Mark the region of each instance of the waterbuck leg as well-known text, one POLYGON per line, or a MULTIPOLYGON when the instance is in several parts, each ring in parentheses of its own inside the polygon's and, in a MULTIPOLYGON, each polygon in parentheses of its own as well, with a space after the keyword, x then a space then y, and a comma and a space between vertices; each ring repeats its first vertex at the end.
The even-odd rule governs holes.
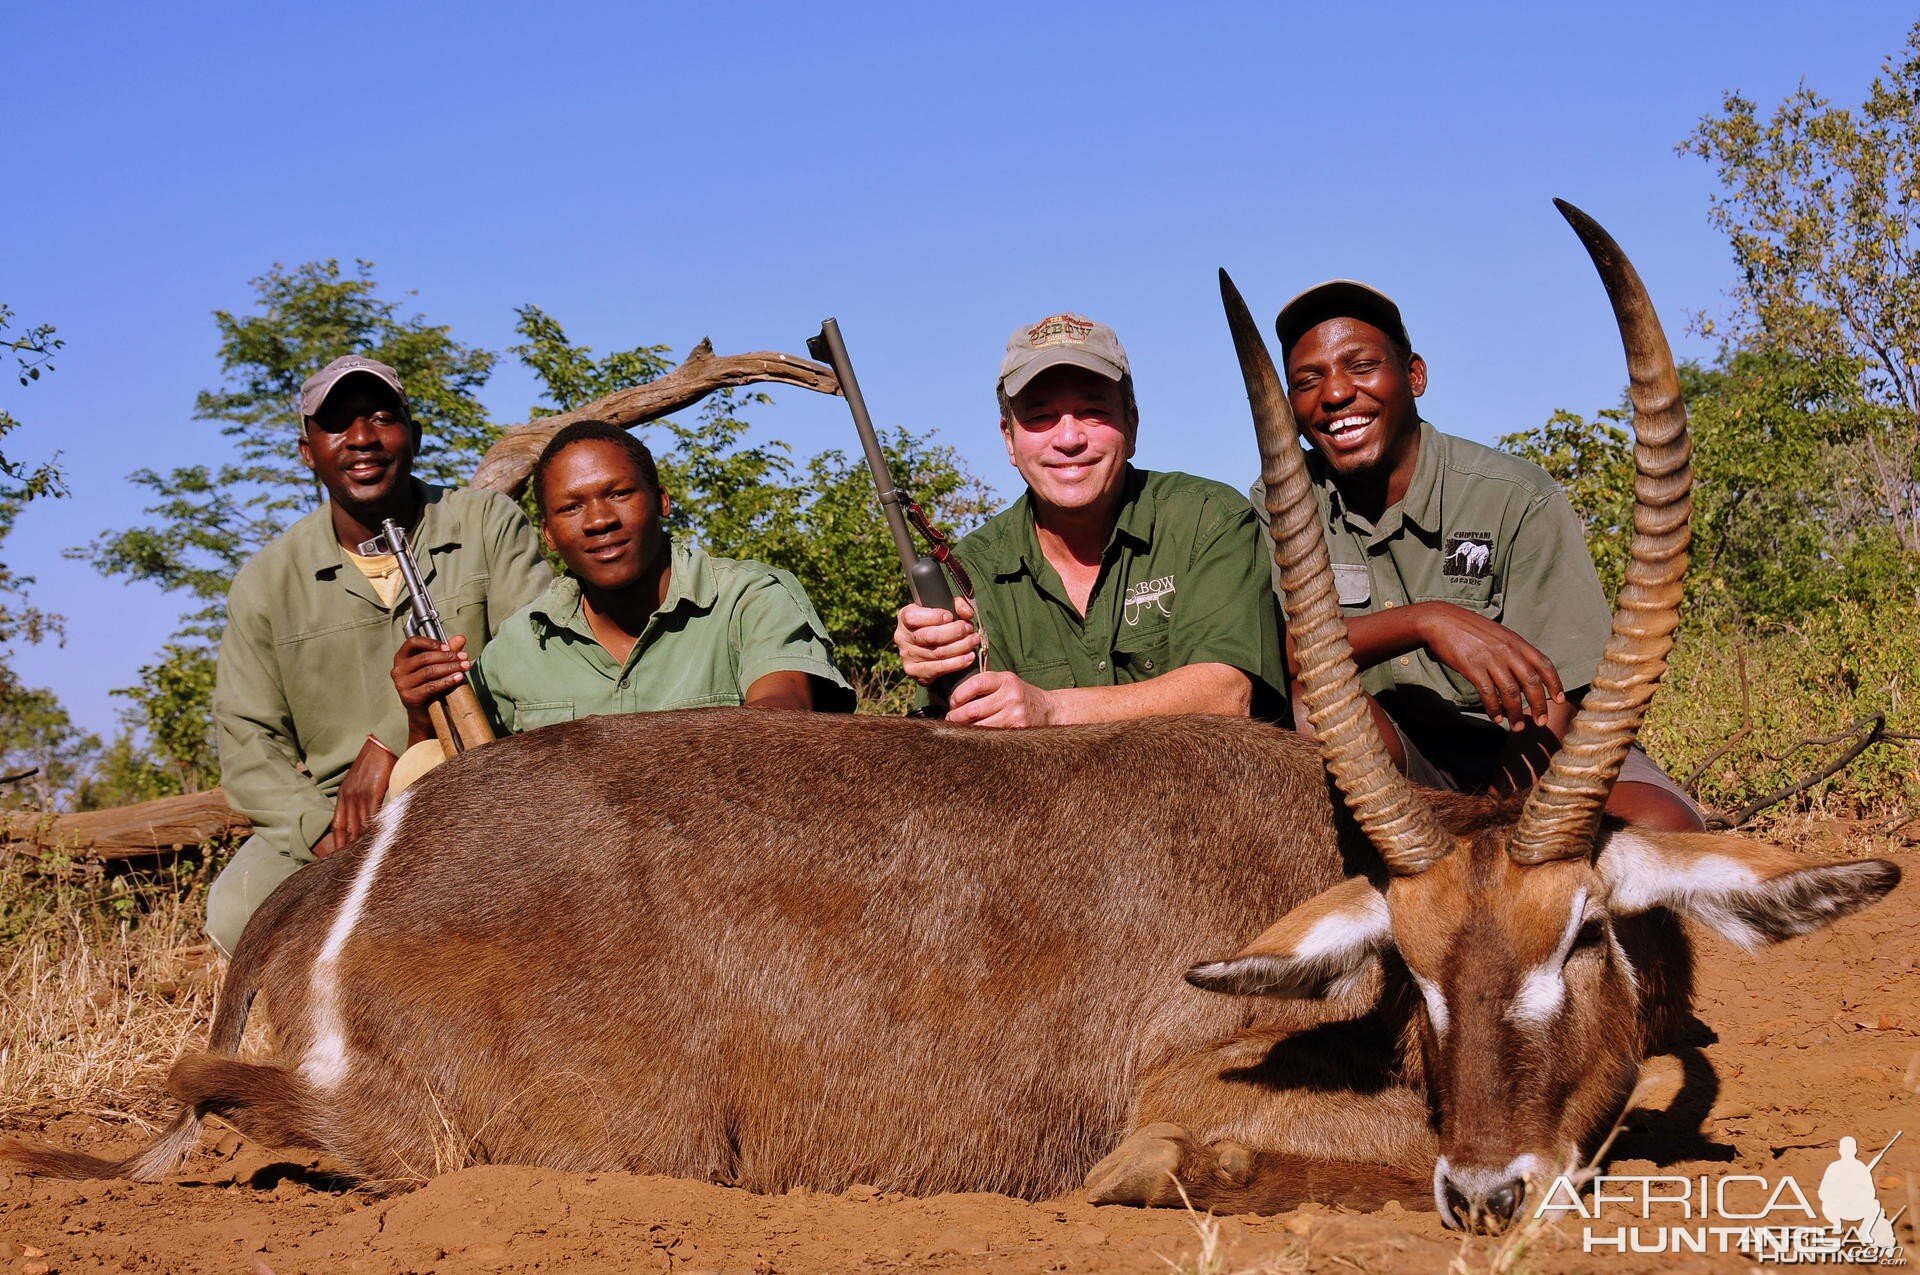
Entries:
POLYGON ((1380 1023, 1362 1020, 1302 1032, 1248 1032, 1168 1060, 1146 1072, 1136 1101, 1133 1133, 1095 1167, 1086 1181, 1095 1203, 1178 1204, 1177 1177, 1195 1205, 1245 1209, 1284 1209, 1306 1199, 1354 1193, 1417 1202, 1425 1198, 1435 1145, 1424 1096, 1396 1075, 1395 1054, 1380 1023))
POLYGON ((1171 1207, 1189 1204, 1195 1209, 1220 1213, 1270 1213, 1288 1210, 1310 1201, 1337 1202, 1350 1208, 1375 1209, 1394 1199, 1413 1209, 1432 1209, 1431 1172, 1417 1173, 1401 1166, 1329 1160, 1256 1150, 1231 1139, 1202 1145, 1176 1125, 1161 1121, 1136 1131, 1091 1170, 1086 1183, 1092 1203, 1171 1207))

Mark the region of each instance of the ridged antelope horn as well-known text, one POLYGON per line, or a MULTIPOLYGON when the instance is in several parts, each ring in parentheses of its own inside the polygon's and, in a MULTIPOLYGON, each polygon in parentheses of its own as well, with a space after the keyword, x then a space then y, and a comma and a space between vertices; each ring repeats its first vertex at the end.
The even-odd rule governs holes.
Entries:
POLYGON ((1269 521, 1307 708, 1329 770, 1355 818, 1396 876, 1422 872, 1450 851, 1452 842, 1427 803, 1395 768, 1372 720, 1339 612, 1327 548, 1291 408, 1264 340, 1236 287, 1223 269, 1220 273, 1222 298, 1249 396, 1261 458, 1269 521))
POLYGON ((1530 794, 1509 847, 1513 860, 1528 864, 1590 854, 1600 815, 1665 669, 1676 628, 1690 541, 1690 445, 1676 368, 1657 315, 1633 266, 1606 231, 1574 206, 1557 199, 1555 204, 1583 241, 1609 295, 1625 350, 1634 415, 1636 473, 1634 523, 1629 562, 1604 656, 1591 686, 1548 771, 1530 794))

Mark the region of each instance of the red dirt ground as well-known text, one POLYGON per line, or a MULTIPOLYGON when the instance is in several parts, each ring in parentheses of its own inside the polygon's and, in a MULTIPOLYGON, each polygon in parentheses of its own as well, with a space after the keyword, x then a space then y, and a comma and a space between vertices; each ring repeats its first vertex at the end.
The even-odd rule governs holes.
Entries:
MULTIPOLYGON (((801 1191, 774 1198, 688 1181, 492 1166, 452 1173, 408 1194, 382 1198, 330 1186, 317 1164, 253 1148, 230 1133, 214 1137, 167 1185, 53 1182, 0 1172, 0 1275, 93 1271, 321 1272, 627 1270, 677 1273, 862 1271, 1149 1272, 1197 1268, 1198 1232, 1180 1212, 1093 1207, 1078 1195, 1038 1204, 982 1194, 910 1199, 858 1188, 836 1197, 801 1191)), ((1703 938, 1698 1013, 1718 1039, 1648 1063, 1644 1105, 1617 1146, 1610 1173, 1794 1175, 1810 1200, 1842 1134, 1857 1137, 1864 1158, 1904 1131, 1875 1174, 1880 1198, 1890 1213, 1914 1204, 1920 1188, 1920 847, 1864 838, 1859 827, 1805 822, 1785 838, 1814 858, 1887 854, 1903 866, 1907 880, 1881 904, 1833 929, 1750 958, 1703 938)), ((1225 1219, 1219 1271, 1314 1271, 1489 1270, 1500 1254, 1497 1240, 1463 1241, 1442 1229, 1435 1215, 1392 1203, 1371 1214, 1313 1205, 1279 1217, 1225 1219)), ((1583 1254, 1578 1217, 1543 1230, 1514 1270, 1753 1270, 1750 1259, 1583 1254)), ((49 1112, 6 1131, 92 1151, 128 1149, 142 1139, 137 1130, 49 1112)), ((1896 1227, 1910 1259, 1917 1254, 1913 1207, 1896 1227)))

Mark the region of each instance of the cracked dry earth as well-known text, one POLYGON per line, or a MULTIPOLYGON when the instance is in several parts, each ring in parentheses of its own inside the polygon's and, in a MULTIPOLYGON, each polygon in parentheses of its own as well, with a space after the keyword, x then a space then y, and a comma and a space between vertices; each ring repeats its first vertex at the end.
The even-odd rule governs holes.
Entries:
MULTIPOLYGON (((93 1271, 311 1272, 621 1270, 678 1273, 927 1271, 1059 1272, 1200 1270, 1201 1233, 1180 1212, 1091 1207, 1081 1195, 1036 1204, 982 1193, 913 1199, 857 1188, 838 1196, 800 1191, 772 1198, 703 1183, 617 1174, 575 1174, 502 1166, 453 1172, 407 1194, 380 1198, 331 1184, 318 1162, 269 1152, 219 1132, 166 1184, 41 1181, 0 1171, 0 1275, 93 1271)), ((1851 825, 1802 821, 1775 829, 1775 838, 1813 858, 1884 855, 1901 864, 1907 879, 1882 904, 1827 931, 1747 959, 1714 938, 1700 940, 1700 1045, 1649 1062, 1638 1108, 1614 1153, 1611 1174, 1793 1175, 1811 1198, 1840 1136, 1857 1136, 1864 1156, 1904 1131, 1875 1173, 1880 1200, 1894 1213, 1920 1195, 1920 847, 1851 825)), ((1412 1200, 1364 1213, 1313 1204, 1286 1215, 1222 1220, 1215 1272, 1497 1270, 1499 1240, 1466 1241, 1443 1230, 1427 1202, 1412 1200)), ((1536 1271, 1753 1270, 1746 1257, 1583 1253, 1579 1218, 1539 1230, 1512 1269, 1536 1271)), ((139 1130, 45 1110, 6 1131, 94 1151, 124 1151, 141 1140, 139 1130)), ((1895 1228, 1911 1259, 1916 1253, 1912 1208, 1895 1228)))

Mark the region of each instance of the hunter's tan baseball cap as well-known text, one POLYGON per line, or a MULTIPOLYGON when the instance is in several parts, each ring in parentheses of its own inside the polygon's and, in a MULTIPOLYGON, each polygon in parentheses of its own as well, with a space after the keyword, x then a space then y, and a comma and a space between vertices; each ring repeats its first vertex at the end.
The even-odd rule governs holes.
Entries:
POLYGON ((1008 339, 999 374, 999 386, 1010 397, 1017 395, 1042 371, 1064 364, 1083 368, 1118 382, 1131 372, 1127 357, 1112 328, 1079 315, 1063 313, 1049 316, 1033 324, 1017 327, 1008 339))
POLYGON ((1379 329, 1396 341, 1403 350, 1411 351, 1411 344, 1398 306, 1385 294, 1368 285, 1352 279, 1335 279, 1320 283, 1300 293, 1281 308, 1276 319, 1276 330, 1285 359, 1299 338, 1318 324, 1332 318, 1357 318, 1379 329))
POLYGON ((366 374, 375 377, 392 390, 399 400, 403 413, 411 420, 410 405, 403 385, 396 371, 387 364, 359 355, 347 355, 335 359, 303 383, 296 404, 298 413, 303 419, 314 416, 339 382, 349 375, 366 374))

